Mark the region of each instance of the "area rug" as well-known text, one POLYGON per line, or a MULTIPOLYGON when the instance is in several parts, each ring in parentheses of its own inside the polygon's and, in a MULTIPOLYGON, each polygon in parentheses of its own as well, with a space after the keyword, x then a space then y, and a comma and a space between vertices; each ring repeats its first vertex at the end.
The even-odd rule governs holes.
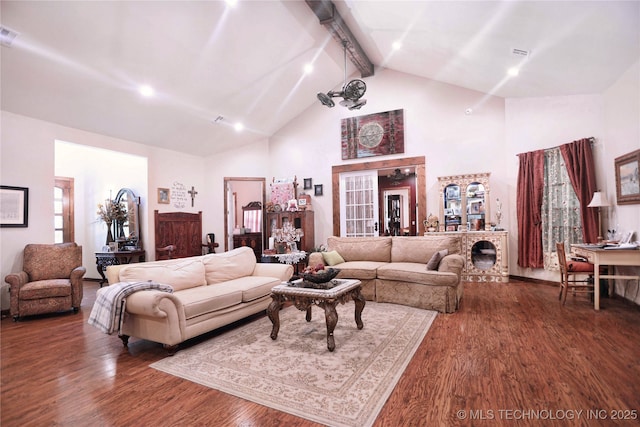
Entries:
POLYGON ((189 348, 150 365, 155 369, 288 413, 329 426, 371 426, 436 317, 437 312, 398 305, 367 301, 362 316, 364 328, 358 331, 354 318, 354 303, 337 306, 339 320, 334 332, 336 347, 332 353, 327 349, 324 311, 314 306, 311 322, 306 322, 305 313, 292 306, 280 311, 280 330, 276 341, 270 338, 272 324, 268 318, 264 317, 189 348))

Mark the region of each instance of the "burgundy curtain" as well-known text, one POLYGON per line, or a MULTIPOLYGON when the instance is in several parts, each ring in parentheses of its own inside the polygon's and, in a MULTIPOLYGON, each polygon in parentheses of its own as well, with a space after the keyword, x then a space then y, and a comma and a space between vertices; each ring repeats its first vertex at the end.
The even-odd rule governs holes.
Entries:
POLYGON ((589 139, 582 139, 568 144, 561 145, 559 148, 564 160, 569 178, 580 203, 580 212, 582 225, 583 241, 595 243, 599 234, 597 216, 597 209, 587 207, 596 190, 595 169, 591 147, 591 143, 589 139))
POLYGON ((518 244, 518 266, 526 268, 543 268, 543 256, 541 211, 544 186, 544 150, 538 150, 531 152, 519 154, 519 169, 517 185, 517 194, 518 244))

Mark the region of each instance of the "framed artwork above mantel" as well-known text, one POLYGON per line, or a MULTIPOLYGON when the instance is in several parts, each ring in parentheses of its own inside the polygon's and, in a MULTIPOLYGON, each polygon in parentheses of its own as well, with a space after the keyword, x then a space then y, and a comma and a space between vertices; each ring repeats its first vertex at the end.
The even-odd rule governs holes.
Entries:
POLYGON ((615 163, 616 193, 617 205, 628 204, 636 204, 640 203, 640 179, 639 175, 640 157, 640 149, 616 158, 615 163))
POLYGON ((404 122, 403 109, 342 119, 341 124, 341 148, 343 160, 385 155, 400 154, 404 153, 404 122))

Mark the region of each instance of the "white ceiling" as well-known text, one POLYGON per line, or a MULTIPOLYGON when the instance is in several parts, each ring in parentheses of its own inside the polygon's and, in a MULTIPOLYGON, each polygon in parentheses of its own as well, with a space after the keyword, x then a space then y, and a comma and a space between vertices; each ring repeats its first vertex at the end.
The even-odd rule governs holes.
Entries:
MULTIPOLYGON (((209 155, 268 137, 309 107, 322 108, 315 93, 341 89, 344 77, 343 48, 331 37, 304 1, 240 1, 233 9, 219 1, 1 1, 1 25, 19 33, 11 47, 1 47, 1 101, 3 110, 110 136, 199 155, 209 155), (137 86, 146 82, 158 92, 154 98, 144 99, 137 94, 137 86), (311 61, 315 72, 303 77, 303 66, 311 61), (247 128, 239 134, 231 126, 239 120, 247 128)), ((640 1, 359 1, 333 1, 377 70, 384 67, 503 97, 554 96, 603 92, 640 57, 640 1), (506 79, 506 69, 520 64, 520 76, 506 79), (532 51, 527 60, 512 54, 514 48, 532 51), (392 51, 392 42, 402 40, 402 50, 392 51)), ((354 66, 349 63, 348 74, 359 78, 354 66)), ((370 85, 366 97, 375 96, 370 85)))

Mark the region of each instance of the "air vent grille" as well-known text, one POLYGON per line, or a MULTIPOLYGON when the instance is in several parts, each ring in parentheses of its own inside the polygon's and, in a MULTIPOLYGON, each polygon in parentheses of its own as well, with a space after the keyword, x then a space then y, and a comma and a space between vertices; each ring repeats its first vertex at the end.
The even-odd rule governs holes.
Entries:
POLYGON ((513 48, 512 53, 514 54, 512 55, 523 57, 528 57, 530 53, 528 50, 513 48))
POLYGON ((7 47, 11 47, 12 44, 14 40, 18 35, 18 33, 3 26, 0 26, 0 44, 7 47))

